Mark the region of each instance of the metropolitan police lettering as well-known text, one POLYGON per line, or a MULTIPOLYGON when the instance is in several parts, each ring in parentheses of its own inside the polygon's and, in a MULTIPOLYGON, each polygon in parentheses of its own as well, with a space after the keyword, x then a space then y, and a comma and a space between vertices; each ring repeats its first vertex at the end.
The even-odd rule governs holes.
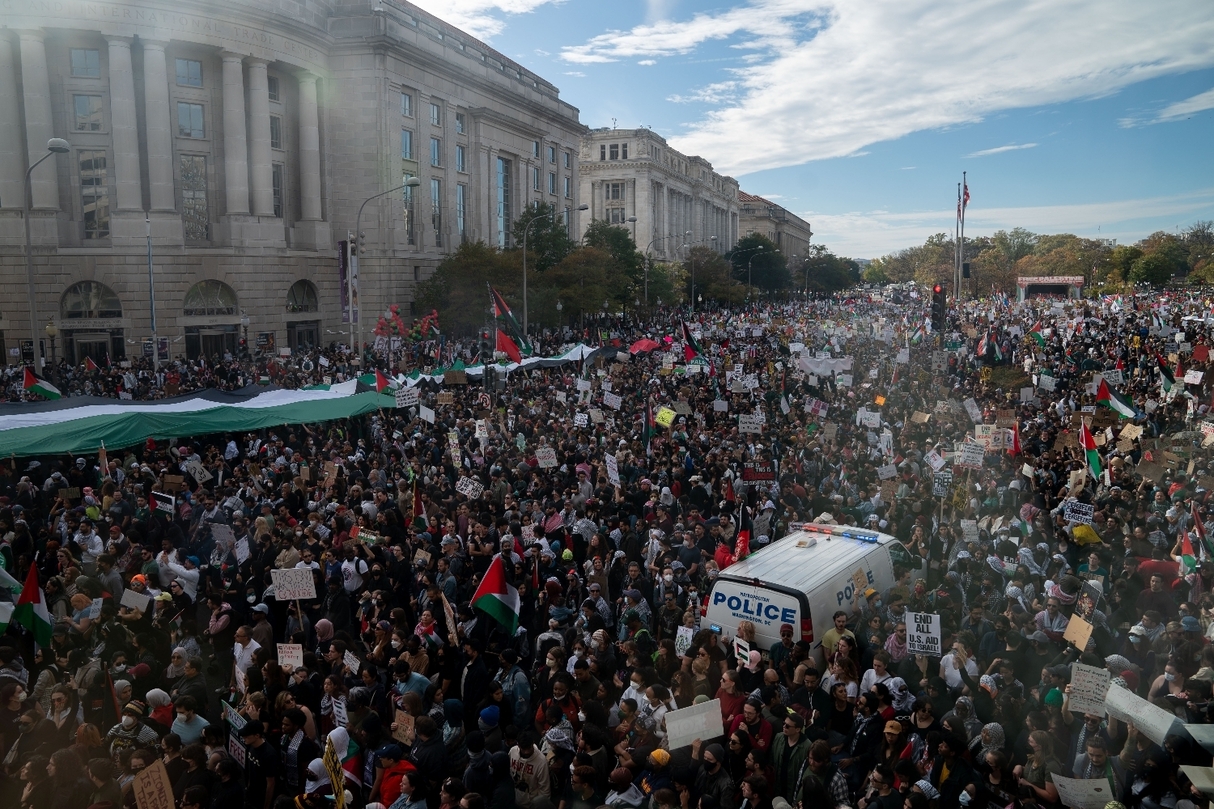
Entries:
POLYGON ((759 593, 743 591, 728 595, 719 588, 713 593, 713 605, 724 604, 734 617, 747 619, 766 625, 785 623, 795 624, 797 620, 797 609, 792 606, 783 606, 773 603, 771 599, 759 593))

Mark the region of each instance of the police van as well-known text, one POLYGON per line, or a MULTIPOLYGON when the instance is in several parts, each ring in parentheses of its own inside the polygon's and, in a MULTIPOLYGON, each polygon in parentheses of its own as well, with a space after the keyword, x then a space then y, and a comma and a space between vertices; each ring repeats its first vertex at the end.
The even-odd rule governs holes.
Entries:
POLYGON ((920 561, 911 555, 897 539, 889 535, 848 526, 809 523, 795 526, 792 533, 721 571, 711 590, 701 625, 735 638, 738 624, 746 619, 754 623, 759 651, 766 653, 780 638, 780 625, 789 623, 794 629, 794 638, 811 643, 812 657, 820 668, 824 662, 821 638, 833 625, 833 615, 840 610, 854 614, 868 587, 883 593, 895 583, 894 566, 911 570, 913 579, 920 576, 920 561))

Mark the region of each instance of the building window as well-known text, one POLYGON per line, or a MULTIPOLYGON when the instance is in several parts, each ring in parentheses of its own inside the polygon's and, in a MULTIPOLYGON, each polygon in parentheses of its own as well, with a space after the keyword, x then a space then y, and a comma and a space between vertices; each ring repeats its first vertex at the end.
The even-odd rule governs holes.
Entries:
POLYGON ((176 82, 179 86, 202 87, 202 66, 201 61, 177 58, 176 61, 176 82))
POLYGON ((457 184, 456 193, 455 211, 456 217, 457 234, 461 244, 466 241, 466 200, 467 186, 463 184, 457 184))
POLYGON ((610 144, 609 149, 609 158, 612 160, 618 160, 620 157, 619 148, 619 144, 610 144))
POLYGON ((628 144, 624 142, 621 146, 621 159, 628 159, 628 144))
POLYGON ((457 134, 465 134, 466 130, 466 121, 464 113, 457 112, 455 115, 455 129, 457 134))
POLYGON ((123 313, 120 299, 109 286, 94 281, 81 281, 68 288, 63 294, 60 304, 60 317, 66 320, 87 319, 112 319, 121 318, 123 313))
POLYGON ((572 162, 572 156, 571 152, 567 151, 563 153, 563 166, 567 169, 571 168, 572 162))
POLYGON ((497 224, 497 239, 499 248, 505 249, 510 243, 510 229, 512 225, 512 201, 511 197, 512 187, 511 179, 512 161, 508 159, 499 157, 496 164, 497 224))
POLYGON ((571 191, 572 185, 570 177, 563 177, 563 196, 567 199, 571 199, 572 195, 571 191))
POLYGON ((269 100, 277 102, 281 101, 280 94, 280 87, 278 77, 271 75, 267 77, 268 79, 268 96, 269 100))
POLYGON ((413 133, 407 129, 401 129, 401 158, 407 160, 413 160, 413 133))
POLYGON ((456 170, 459 172, 466 172, 466 150, 465 146, 457 144, 455 148, 456 166, 456 170))
POLYGON ((188 155, 184 154, 179 156, 180 179, 182 191, 182 216, 186 240, 203 241, 209 240, 209 219, 207 173, 206 157, 201 155, 188 155))
POLYGON ((607 146, 604 144, 600 144, 600 160, 607 160, 607 146))
POLYGON ((568 236, 570 231, 571 221, 571 207, 565 207, 562 212, 562 222, 568 236))
POLYGON ((236 293, 229 285, 217 280, 204 280, 191 287, 184 298, 183 315, 188 317, 201 316, 235 316, 239 310, 236 293))
POLYGON ((93 49, 71 49, 70 55, 71 61, 71 76, 100 78, 100 63, 99 50, 93 49))
POLYGON ((273 206, 274 216, 278 218, 283 218, 284 178, 284 165, 280 163, 272 163, 272 180, 273 206))
POLYGON ((441 180, 437 179, 431 179, 430 183, 431 187, 432 223, 434 231, 436 247, 442 247, 443 243, 442 234, 442 195, 441 180))
POLYGON ((77 152, 80 175, 84 231, 84 239, 97 239, 108 238, 110 234, 110 219, 106 153, 104 150, 81 150, 77 152))
POLYGON ((91 95, 74 95, 75 131, 93 132, 102 130, 102 97, 91 95))
POLYGON ((271 148, 280 150, 283 149, 282 132, 282 121, 281 116, 270 115, 270 142, 271 148))
POLYGON ((287 311, 291 313, 314 313, 319 311, 319 295, 316 287, 310 280, 299 280, 293 284, 288 293, 287 311))
POLYGON ((532 144, 532 156, 537 158, 541 156, 540 155, 541 144, 539 140, 535 140, 532 144))
POLYGON ((531 182, 533 190, 540 191, 540 169, 536 167, 531 167, 531 182))
POLYGON ((554 173, 548 173, 548 194, 557 194, 557 175, 554 173))
POLYGON ((606 183, 604 186, 605 200, 617 200, 622 201, 626 200, 626 188, 625 183, 619 182, 615 183, 606 183))
MULTIPOLYGON (((404 228, 406 235, 406 241, 408 245, 414 245, 416 242, 414 230, 415 217, 414 206, 414 196, 412 187, 406 186, 402 189, 404 228)), ((411 179, 413 175, 405 171, 402 178, 402 184, 411 179)))
POLYGON ((442 109, 440 104, 430 103, 429 105, 430 119, 431 126, 442 127, 442 109))
POLYGON ((625 224, 627 217, 625 208, 614 208, 607 208, 605 212, 605 219, 610 224, 625 224))
POLYGON ((547 147, 548 151, 548 163, 557 163, 557 149, 554 144, 547 147))
POLYGON ((405 117, 413 117, 413 98, 411 94, 403 91, 400 96, 400 103, 401 115, 405 117))
POLYGON ((441 139, 435 138, 430 138, 430 162, 431 166, 438 167, 442 165, 441 157, 442 145, 441 139))
POLYGON ((183 102, 178 102, 178 134, 182 137, 199 139, 204 138, 205 134, 203 119, 203 105, 183 102))

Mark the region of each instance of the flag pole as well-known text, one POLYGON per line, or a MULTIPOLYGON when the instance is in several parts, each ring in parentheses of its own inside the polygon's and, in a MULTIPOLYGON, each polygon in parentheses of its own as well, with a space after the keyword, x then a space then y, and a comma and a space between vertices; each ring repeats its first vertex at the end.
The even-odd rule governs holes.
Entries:
POLYGON ((959 290, 960 284, 963 279, 964 261, 964 234, 965 212, 967 201, 968 187, 966 177, 967 172, 963 172, 963 191, 960 221, 959 266, 959 290))

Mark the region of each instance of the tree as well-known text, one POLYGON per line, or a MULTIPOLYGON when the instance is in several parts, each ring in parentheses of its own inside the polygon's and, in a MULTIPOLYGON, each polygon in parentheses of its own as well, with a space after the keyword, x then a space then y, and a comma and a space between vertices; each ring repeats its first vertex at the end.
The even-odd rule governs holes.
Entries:
POLYGON ((886 262, 881 259, 873 259, 864 270, 862 274, 863 281, 870 284, 883 285, 890 283, 890 279, 886 272, 886 262))
POLYGON ((573 250, 575 243, 569 238, 566 227, 555 205, 549 205, 541 202, 527 206, 513 224, 515 249, 521 250, 525 230, 528 256, 528 269, 541 273, 560 261, 573 250))
POLYGON ((644 256, 638 252, 630 231, 626 228, 609 224, 600 220, 594 220, 588 228, 583 238, 583 245, 604 251, 610 258, 612 271, 617 275, 617 281, 611 289, 611 297, 616 303, 626 306, 633 300, 643 294, 644 274, 644 256))
POLYGON ((1108 280, 1124 282, 1129 280, 1133 264, 1143 255, 1142 249, 1133 245, 1119 245, 1110 252, 1108 264, 1109 269, 1108 280))
POLYGON ((697 298, 696 305, 699 306, 698 298, 702 296, 705 302, 715 301, 721 304, 737 304, 745 299, 746 287, 732 278, 732 265, 715 250, 702 246, 695 246, 690 249, 687 260, 681 265, 684 272, 684 297, 689 300, 693 295, 697 298))
POLYGON ((740 239, 732 250, 726 256, 733 266, 733 277, 741 283, 754 286, 768 292, 786 289, 790 286, 790 273, 787 266, 787 258, 770 239, 760 234, 752 233, 740 239))
POLYGON ((809 245, 808 253, 800 270, 806 273, 808 289, 814 292, 833 292, 848 288, 860 280, 860 267, 855 261, 834 255, 822 244, 809 245))
POLYGON ((461 245, 441 263, 433 275, 417 286, 417 301, 421 310, 437 309, 443 330, 459 335, 476 332, 488 319, 489 297, 488 286, 492 285, 507 298, 513 309, 516 301, 521 306, 521 251, 503 252, 482 242, 468 242, 461 245))
POLYGON ((1169 258, 1165 252, 1159 251, 1145 254, 1133 263, 1130 274, 1130 280, 1135 283, 1142 283, 1154 285, 1161 285, 1170 281, 1178 269, 1178 264, 1169 258))
POLYGON ((544 322, 557 322, 556 301, 561 301, 563 320, 570 322, 584 312, 599 312, 604 301, 611 299, 618 283, 615 260, 611 254, 597 247, 581 247, 571 252, 559 263, 546 272, 542 280, 542 288, 537 298, 537 308, 544 322))

